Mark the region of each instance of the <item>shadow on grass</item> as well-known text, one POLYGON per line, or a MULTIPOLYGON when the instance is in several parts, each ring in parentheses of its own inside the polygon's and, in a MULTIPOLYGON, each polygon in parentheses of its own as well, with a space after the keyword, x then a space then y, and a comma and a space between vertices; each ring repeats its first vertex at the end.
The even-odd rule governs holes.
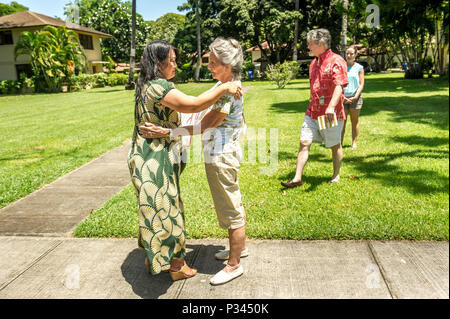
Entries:
MULTIPOLYGON (((329 163, 329 168, 330 170, 329 177, 319 176, 308 176, 307 172, 303 175, 302 179, 305 183, 301 188, 305 188, 307 192, 315 191, 317 187, 321 184, 326 183, 331 179, 332 173, 332 165, 331 151, 329 157, 322 154, 313 154, 315 153, 309 155, 308 162, 322 162, 329 163)), ((294 178, 296 171, 296 165, 297 153, 279 152, 279 160, 282 161, 294 161, 293 169, 291 172, 279 177, 278 180, 281 182, 286 182, 291 180, 294 178)), ((280 189, 287 189, 285 188, 280 185, 280 189)))
POLYGON ((272 104, 270 107, 270 111, 274 112, 293 113, 305 113, 307 108, 308 108, 308 100, 304 100, 302 101, 290 102, 278 103, 272 104))
MULTIPOLYGON (((168 272, 162 272, 157 275, 152 275, 148 273, 145 267, 145 254, 144 250, 139 249, 135 249, 128 254, 121 267, 122 275, 132 288, 133 292, 140 297, 144 299, 157 299, 167 293, 170 287, 174 284, 168 272)), ((206 274, 211 275, 215 274, 224 267, 223 263, 214 259, 213 255, 224 248, 224 246, 218 245, 189 245, 188 243, 187 248, 191 250, 186 255, 186 263, 190 266, 197 269, 199 274, 206 274), (201 256, 206 255, 208 262, 201 256)), ((170 295, 163 298, 176 298, 179 296, 170 295)))
POLYGON ((449 139, 447 138, 431 137, 424 137, 417 135, 413 135, 409 136, 394 136, 390 138, 395 142, 410 145, 418 145, 428 147, 435 147, 443 145, 448 145, 449 143, 449 139))
POLYGON ((410 93, 414 93, 427 92, 435 90, 441 90, 449 87, 448 79, 441 78, 423 79, 418 79, 414 80, 399 78, 371 78, 366 78, 366 83, 365 88, 363 92, 371 93, 379 91, 405 92, 410 93))
MULTIPOLYGON (((424 168, 418 169, 410 169, 407 167, 400 167, 391 163, 400 158, 440 159, 448 159, 448 152, 444 150, 413 150, 415 151, 385 154, 374 154, 361 156, 344 154, 343 165, 347 165, 357 170, 360 174, 356 174, 355 179, 368 179, 378 181, 387 186, 401 187, 415 194, 424 194, 449 193, 449 182, 448 175, 442 175, 431 169, 424 168)), ((307 165, 302 179, 306 185, 311 185, 306 191, 314 191, 318 185, 328 182, 329 177, 317 176, 309 176, 307 165)), ((291 172, 278 178, 280 182, 291 180, 295 175, 296 154, 292 154, 284 152, 279 152, 280 160, 292 161, 293 165, 291 172)), ((330 178, 332 174, 332 166, 331 153, 329 157, 319 154, 310 154, 308 162, 322 162, 330 165, 330 178)), ((445 143, 444 139, 431 139, 431 145, 433 142, 440 145, 445 143)))
MULTIPOLYGON (((415 94, 425 92, 431 92, 439 90, 448 89, 449 85, 447 80, 437 78, 417 80, 407 80, 399 78, 368 78, 363 93, 375 93, 383 91, 389 91, 393 94, 399 94, 399 96, 387 96, 365 97, 363 107, 361 112, 361 116, 371 116, 383 111, 388 111, 393 113, 391 122, 411 122, 429 125, 446 130, 449 128, 448 107, 449 97, 443 93, 427 96, 408 96, 408 94, 415 94)), ((294 102, 276 103, 271 105, 270 110, 275 112, 294 113, 304 113, 309 105, 308 100, 301 100, 294 102)), ((297 90, 300 92, 310 89, 301 88, 293 86, 289 87, 290 83, 284 90, 297 90)))
POLYGON ((348 156, 343 159, 357 170, 366 178, 380 181, 385 185, 398 187, 399 186, 406 189, 415 194, 449 193, 449 183, 448 176, 441 175, 437 172, 427 168, 417 169, 413 169, 403 168, 390 163, 399 158, 408 157, 430 159, 430 158, 439 159, 448 158, 448 152, 444 151, 433 151, 434 154, 429 154, 429 152, 420 150, 415 151, 385 154, 376 154, 365 156, 348 156), (421 153, 427 152, 426 155, 421 153))
MULTIPOLYGON (((377 113, 385 111, 392 112, 392 116, 389 121, 394 123, 401 122, 410 122, 428 125, 444 130, 449 130, 449 121, 448 96, 438 95, 423 97, 411 97, 407 96, 393 97, 365 97, 363 106, 361 113, 361 117, 376 115, 377 113)), ((305 114, 308 104, 308 100, 303 101, 276 103, 271 105, 270 110, 274 112, 293 113, 305 114)))
POLYGON ((448 130, 449 126, 449 120, 448 116, 449 112, 448 103, 448 96, 446 97, 442 95, 432 95, 434 96, 420 97, 410 97, 406 96, 396 97, 389 97, 365 98, 363 108, 361 112, 361 116, 369 116, 374 115, 382 111, 393 112, 390 122, 410 122, 428 125, 444 130, 448 130))
POLYGON ((119 92, 125 91, 125 88, 123 87, 117 87, 108 89, 101 90, 95 89, 88 91, 88 93, 98 94, 105 93, 119 92))

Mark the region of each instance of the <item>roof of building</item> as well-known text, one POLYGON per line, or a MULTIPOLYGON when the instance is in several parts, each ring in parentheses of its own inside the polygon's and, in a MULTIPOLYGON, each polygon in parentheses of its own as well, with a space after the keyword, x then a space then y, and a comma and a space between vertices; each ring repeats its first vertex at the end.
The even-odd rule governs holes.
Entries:
POLYGON ((57 27, 64 26, 71 30, 92 34, 98 35, 104 38, 110 38, 113 36, 99 31, 94 30, 90 28, 71 23, 55 18, 50 17, 42 14, 28 11, 21 12, 0 17, 0 30, 5 29, 13 29, 22 28, 51 26, 57 27))

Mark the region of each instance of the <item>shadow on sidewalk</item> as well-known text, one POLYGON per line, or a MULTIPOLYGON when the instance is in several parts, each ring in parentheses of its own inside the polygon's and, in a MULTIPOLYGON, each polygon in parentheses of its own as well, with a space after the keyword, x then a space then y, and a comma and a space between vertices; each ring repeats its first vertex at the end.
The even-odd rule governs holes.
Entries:
MULTIPOLYGON (((136 248, 128 254, 121 267, 122 274, 125 279, 131 286, 134 293, 143 299, 176 298, 177 291, 169 291, 169 288, 174 284, 168 272, 162 272, 157 275, 152 275, 148 273, 144 265, 145 255, 144 250, 136 248)), ((225 248, 223 245, 187 245, 187 249, 186 260, 187 264, 194 268, 197 268, 199 274, 213 275, 225 267, 223 262, 214 259, 214 254, 225 248)))

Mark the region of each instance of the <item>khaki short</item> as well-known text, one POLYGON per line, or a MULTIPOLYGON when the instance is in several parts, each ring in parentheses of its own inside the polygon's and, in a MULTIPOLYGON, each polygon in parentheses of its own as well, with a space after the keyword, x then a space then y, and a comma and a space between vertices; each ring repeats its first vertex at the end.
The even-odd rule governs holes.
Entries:
POLYGON ((240 165, 237 152, 215 155, 210 163, 205 163, 205 169, 218 220, 220 227, 226 229, 236 229, 245 226, 245 211, 241 199, 241 195, 238 182, 238 173, 240 165))
POLYGON ((315 143, 325 143, 325 147, 330 148, 341 143, 341 136, 344 120, 338 120, 338 125, 331 128, 320 130, 319 127, 318 121, 313 119, 309 116, 305 115, 303 124, 301 130, 301 134, 300 141, 311 141, 315 143))

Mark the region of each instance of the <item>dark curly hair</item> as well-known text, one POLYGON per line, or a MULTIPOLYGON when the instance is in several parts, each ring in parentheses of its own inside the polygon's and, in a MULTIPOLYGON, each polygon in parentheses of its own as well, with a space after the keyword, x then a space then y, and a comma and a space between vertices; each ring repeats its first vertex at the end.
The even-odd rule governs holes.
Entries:
POLYGON ((144 50, 144 52, 140 62, 140 67, 141 69, 140 74, 137 80, 136 87, 135 96, 137 101, 141 94, 145 84, 149 81, 159 78, 164 78, 164 77, 159 68, 169 55, 170 50, 177 52, 176 48, 167 42, 160 40, 156 40, 149 43, 144 50))

